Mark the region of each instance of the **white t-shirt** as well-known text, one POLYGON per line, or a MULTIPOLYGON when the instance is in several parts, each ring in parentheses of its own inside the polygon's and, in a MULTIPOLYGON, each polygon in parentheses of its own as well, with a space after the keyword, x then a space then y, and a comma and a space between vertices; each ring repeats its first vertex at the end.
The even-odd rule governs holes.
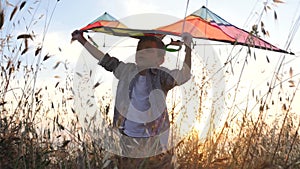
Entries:
POLYGON ((150 91, 150 87, 146 80, 146 76, 139 75, 139 76, 133 87, 131 98, 131 100, 126 118, 124 128, 124 133, 132 137, 150 137, 149 133, 145 131, 146 127, 145 129, 144 123, 151 121, 152 121, 150 113, 150 105, 151 107, 149 100, 150 91))
MULTIPOLYGON (((150 92, 150 84, 146 80, 146 76, 139 75, 138 79, 133 86, 130 103, 124 126, 124 133, 131 137, 149 137, 154 134, 150 131, 146 131, 148 130, 144 124, 148 122, 151 122, 157 119, 161 114, 165 108, 165 106, 160 98, 164 97, 157 97, 160 96, 155 90, 150 92), (155 105, 151 105, 149 100, 154 99, 157 101, 155 105)), ((167 148, 169 132, 166 132, 158 137, 163 148, 167 148)))

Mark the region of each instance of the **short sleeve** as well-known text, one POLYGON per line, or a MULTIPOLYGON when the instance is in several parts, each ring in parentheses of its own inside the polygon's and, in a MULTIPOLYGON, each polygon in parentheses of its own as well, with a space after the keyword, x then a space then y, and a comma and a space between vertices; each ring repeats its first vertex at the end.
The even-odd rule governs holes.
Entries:
POLYGON ((118 79, 127 77, 136 67, 134 63, 125 63, 121 61, 120 61, 116 58, 115 57, 111 57, 109 54, 105 54, 105 55, 102 60, 97 64, 101 65, 105 70, 112 72, 113 72, 114 76, 118 79))
POLYGON ((102 66, 105 70, 112 72, 113 71, 119 66, 120 62, 117 58, 113 57, 112 58, 109 54, 105 54, 103 58, 102 57, 102 61, 101 59, 98 64, 102 66))
POLYGON ((161 82, 166 90, 169 90, 178 85, 181 85, 188 81, 191 77, 191 74, 189 70, 180 69, 182 70, 176 69, 173 70, 163 69, 161 73, 161 82))

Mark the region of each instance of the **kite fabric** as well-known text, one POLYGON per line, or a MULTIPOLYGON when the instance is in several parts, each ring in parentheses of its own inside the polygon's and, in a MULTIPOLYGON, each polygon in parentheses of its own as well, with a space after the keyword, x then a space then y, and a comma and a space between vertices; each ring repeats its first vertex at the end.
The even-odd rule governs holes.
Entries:
POLYGON ((125 25, 112 16, 106 12, 105 13, 86 26, 80 29, 82 31, 86 31, 99 32, 108 34, 116 36, 138 37, 145 36, 156 36, 161 38, 168 33, 157 30, 149 30, 133 29, 129 28, 125 25))
POLYGON ((105 13, 91 23, 81 29, 83 31, 87 31, 100 32, 112 35, 119 36, 137 37, 144 36, 156 36, 162 38, 166 35, 181 36, 182 32, 187 32, 191 34, 195 38, 204 39, 223 42, 228 43, 235 45, 240 45, 278 52, 293 54, 277 47, 254 35, 250 33, 231 24, 219 16, 214 13, 204 6, 185 18, 174 23, 151 30, 133 29, 127 27, 116 19, 107 13, 105 13))
POLYGON ((106 12, 105 13, 96 19, 86 26, 81 29, 82 30, 88 30, 93 29, 95 32, 100 31, 101 27, 105 27, 122 28, 127 28, 124 24, 119 22, 116 18, 112 17, 111 15, 106 12))

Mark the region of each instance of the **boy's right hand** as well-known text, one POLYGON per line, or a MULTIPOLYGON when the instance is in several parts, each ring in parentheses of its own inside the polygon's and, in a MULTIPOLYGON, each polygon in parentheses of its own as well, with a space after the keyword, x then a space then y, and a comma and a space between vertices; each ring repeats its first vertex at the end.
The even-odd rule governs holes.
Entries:
POLYGON ((76 30, 71 34, 72 36, 71 42, 77 40, 79 41, 84 39, 83 34, 83 32, 79 30, 76 30))

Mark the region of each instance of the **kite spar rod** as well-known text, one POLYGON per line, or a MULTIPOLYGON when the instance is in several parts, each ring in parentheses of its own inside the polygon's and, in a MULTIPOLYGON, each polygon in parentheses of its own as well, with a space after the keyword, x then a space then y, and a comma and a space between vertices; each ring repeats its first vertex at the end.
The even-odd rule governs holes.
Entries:
MULTIPOLYGON (((183 43, 183 42, 179 40, 175 41, 171 38, 171 42, 170 43, 166 45, 165 50, 169 52, 177 52, 181 50, 183 43), (170 48, 170 46, 176 46, 179 48, 170 48)), ((187 13, 188 8, 189 4, 189 0, 187 0, 186 8, 185 11, 183 23, 182 28, 181 35, 183 34, 185 26, 187 13)))

